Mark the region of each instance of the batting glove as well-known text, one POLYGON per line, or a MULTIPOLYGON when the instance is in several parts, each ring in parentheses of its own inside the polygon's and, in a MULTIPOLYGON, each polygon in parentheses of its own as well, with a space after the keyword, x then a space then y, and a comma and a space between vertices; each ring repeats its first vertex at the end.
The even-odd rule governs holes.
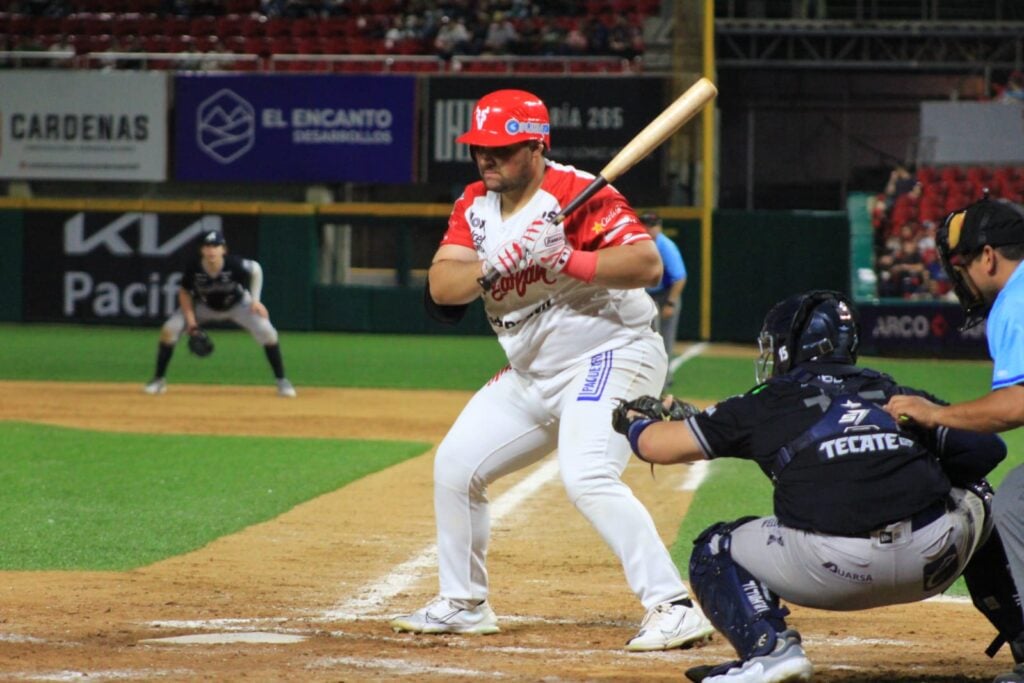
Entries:
POLYGON ((525 247, 518 240, 510 240, 499 247, 493 253, 489 255, 486 261, 486 268, 497 272, 503 277, 514 275, 530 266, 532 262, 525 247))
POLYGON ((542 267, 552 272, 559 273, 563 272, 567 275, 590 283, 596 274, 597 256, 596 252, 588 252, 574 249, 567 241, 562 223, 555 224, 541 217, 534 221, 524 233, 523 241, 527 248, 529 255, 542 267))

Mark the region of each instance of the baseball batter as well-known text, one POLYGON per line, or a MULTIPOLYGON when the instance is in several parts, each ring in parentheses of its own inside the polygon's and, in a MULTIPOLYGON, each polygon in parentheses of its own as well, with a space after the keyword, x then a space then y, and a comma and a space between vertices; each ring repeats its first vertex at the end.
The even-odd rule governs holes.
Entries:
POLYGON ((544 158, 551 142, 547 106, 533 94, 518 90, 499 90, 481 98, 474 108, 470 129, 457 140, 470 146, 481 180, 469 185, 455 203, 446 232, 428 274, 427 307, 437 318, 455 320, 467 304, 483 295, 486 314, 510 363, 473 396, 437 450, 434 468, 434 494, 439 560, 440 596, 424 608, 390 622, 394 630, 421 633, 494 633, 500 629, 489 600, 486 560, 489 533, 487 486, 498 478, 536 462, 556 449, 562 482, 571 501, 591 523, 621 561, 629 585, 647 612, 638 634, 626 644, 631 651, 677 648, 709 637, 713 629, 692 602, 651 517, 620 477, 629 459, 628 445, 612 433, 609 418, 619 396, 660 391, 668 362, 659 336, 651 329, 656 307, 641 288, 658 282, 662 271, 657 250, 623 196, 611 187, 603 189, 557 227, 548 222, 593 179, 591 175, 544 158), (502 278, 485 294, 477 281, 493 268, 502 278))
POLYGON ((1001 438, 959 430, 902 428, 882 407, 890 395, 921 392, 898 385, 890 376, 855 366, 858 332, 854 305, 838 292, 814 291, 781 301, 767 315, 760 337, 759 386, 676 423, 637 418, 628 426, 627 437, 639 458, 662 464, 728 456, 753 460, 774 483, 774 516, 714 524, 695 539, 689 574, 696 595, 713 625, 729 639, 741 659, 714 667, 698 667, 686 673, 692 680, 706 683, 806 681, 814 670, 803 650, 799 633, 787 626, 780 599, 818 609, 855 610, 921 600, 942 592, 959 576, 992 529, 986 511, 990 491, 982 480, 1006 455, 1001 438))
POLYGON ((154 377, 144 387, 145 393, 155 395, 164 393, 167 388, 165 375, 176 344, 183 333, 195 334, 204 324, 214 321, 231 321, 248 331, 258 343, 262 345, 275 377, 278 396, 293 398, 297 392, 285 375, 277 331, 270 322, 268 311, 260 299, 262 288, 262 269, 258 262, 227 253, 227 246, 223 233, 211 230, 203 238, 200 248, 201 256, 185 270, 178 294, 180 308, 162 325, 154 377))

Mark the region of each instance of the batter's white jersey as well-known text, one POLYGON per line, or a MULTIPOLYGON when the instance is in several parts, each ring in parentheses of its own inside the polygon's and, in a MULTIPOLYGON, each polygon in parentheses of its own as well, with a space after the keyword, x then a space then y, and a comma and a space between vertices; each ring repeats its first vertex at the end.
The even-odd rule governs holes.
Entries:
MULTIPOLYGON (((642 289, 614 290, 533 266, 526 270, 499 280, 484 297, 485 310, 512 367, 521 372, 547 376, 602 351, 623 346, 650 324, 657 312, 652 300, 642 289)), ((475 249, 482 259, 510 240, 521 238, 526 228, 539 217, 553 217, 594 179, 594 175, 549 160, 541 186, 527 205, 508 219, 502 220, 499 193, 488 192, 481 181, 469 185, 454 206, 442 244, 455 244, 475 249)), ((572 214, 563 223, 568 243, 576 249, 589 251, 651 239, 620 192, 607 186, 572 214)))

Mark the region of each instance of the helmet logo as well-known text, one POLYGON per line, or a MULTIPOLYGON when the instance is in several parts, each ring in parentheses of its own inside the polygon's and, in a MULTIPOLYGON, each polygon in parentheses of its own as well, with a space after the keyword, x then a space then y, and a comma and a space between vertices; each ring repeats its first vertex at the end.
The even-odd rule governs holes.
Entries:
POLYGON ((477 129, 482 130, 484 126, 486 120, 490 112, 491 108, 489 107, 485 107, 483 108, 477 108, 474 113, 475 121, 477 129))
POLYGON ((787 348, 785 346, 781 346, 778 350, 778 354, 780 362, 784 362, 788 360, 789 356, 787 348))
POLYGON ((848 322, 852 320, 852 314, 846 302, 840 300, 836 302, 836 307, 838 314, 840 320, 844 322, 848 322))
POLYGON ((505 126, 505 130, 507 134, 513 135, 517 134, 520 129, 520 123, 516 118, 511 118, 506 122, 505 126))

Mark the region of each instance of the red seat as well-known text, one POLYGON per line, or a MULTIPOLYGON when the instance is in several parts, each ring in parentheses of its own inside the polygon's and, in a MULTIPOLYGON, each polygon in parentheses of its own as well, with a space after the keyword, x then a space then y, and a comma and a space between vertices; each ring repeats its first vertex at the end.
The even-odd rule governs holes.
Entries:
POLYGON ((295 38, 293 42, 295 51, 300 54, 321 54, 323 50, 322 42, 319 38, 309 37, 303 37, 299 38, 295 38))
POLYGON ((236 14, 227 14, 215 19, 216 34, 222 38, 233 36, 241 35, 242 31, 241 27, 242 17, 236 14))
POLYGON ((240 27, 240 32, 243 37, 251 37, 266 36, 265 28, 266 20, 259 17, 251 16, 241 18, 240 27))
POLYGON ((290 29, 289 20, 278 18, 272 18, 265 21, 264 28, 265 35, 269 38, 285 37, 290 35, 290 29))
POLYGON ((13 35, 21 35, 25 36, 32 35, 34 27, 34 20, 31 16, 25 15, 15 14, 9 16, 8 23, 8 31, 13 35))
POLYGON ((313 20, 301 18, 292 21, 290 25, 290 34, 293 38, 310 37, 316 34, 316 30, 313 20))
POLYGON ((119 37, 139 35, 138 26, 139 15, 129 14, 114 16, 109 22, 109 30, 110 34, 119 37))
POLYGON ((159 53, 168 52, 168 39, 162 35, 144 36, 141 41, 142 48, 144 52, 159 53))
POLYGON ((282 37, 269 38, 269 50, 271 54, 293 54, 297 53, 296 46, 291 37, 286 36, 282 37))
POLYGON ((246 14, 252 12, 258 12, 260 9, 260 0, 226 0, 225 5, 225 9, 226 13, 235 14, 246 14))
POLYGON ((198 16, 193 18, 189 22, 189 34, 194 37, 213 35, 217 34, 217 26, 216 19, 211 16, 198 16))
POLYGON ((32 31, 33 35, 39 35, 56 34, 60 33, 60 20, 56 17, 36 17, 32 31))
POLYGON ((460 66, 462 72, 477 73, 505 73, 509 71, 508 64, 500 60, 471 60, 463 62, 457 62, 460 66))
POLYGON ((189 20, 183 17, 173 16, 168 16, 163 19, 162 31, 165 35, 170 36, 174 35, 181 36, 188 35, 190 30, 190 24, 189 20))
POLYGON ((349 53, 349 45, 347 39, 340 37, 331 37, 321 40, 321 49, 324 54, 333 54, 337 55, 349 53))
POLYGON ((140 15, 136 23, 137 36, 141 36, 156 35, 161 33, 162 24, 161 20, 158 16, 151 14, 140 15))
POLYGON ((271 52, 269 40, 265 38, 257 36, 252 36, 244 38, 243 48, 246 54, 257 54, 263 56, 269 56, 271 52))

